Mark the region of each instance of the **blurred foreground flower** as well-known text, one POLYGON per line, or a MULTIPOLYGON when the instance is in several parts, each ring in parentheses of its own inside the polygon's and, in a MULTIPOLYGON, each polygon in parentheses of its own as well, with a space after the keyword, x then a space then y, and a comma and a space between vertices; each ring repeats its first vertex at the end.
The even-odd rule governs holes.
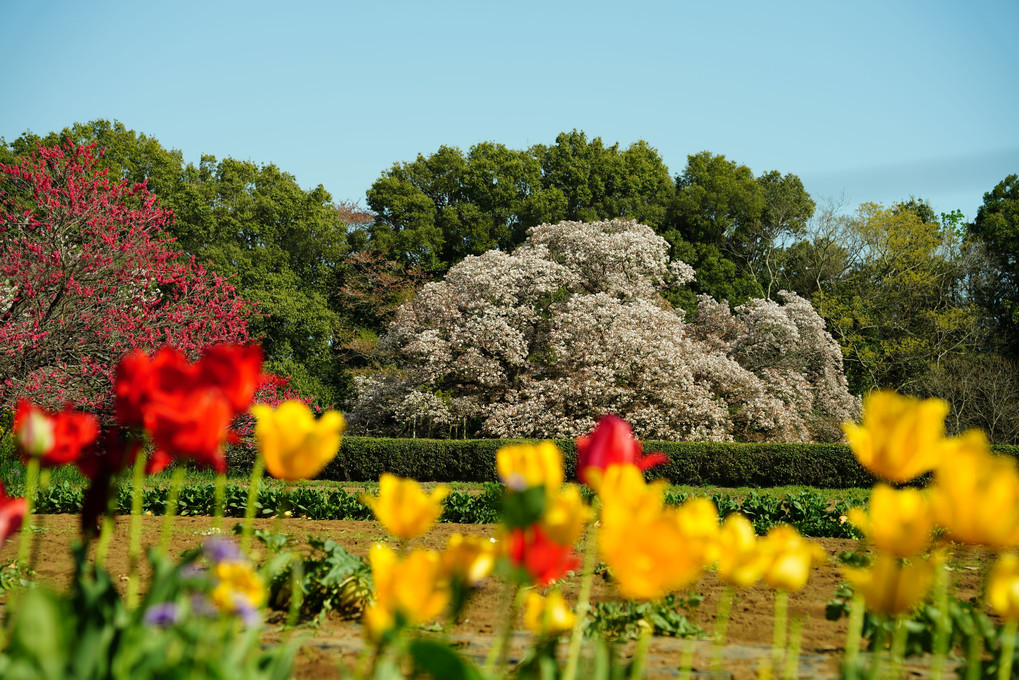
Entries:
POLYGON ((398 625, 420 625, 437 617, 445 610, 450 598, 448 582, 444 577, 440 555, 432 550, 416 549, 401 559, 393 550, 382 544, 376 544, 369 554, 369 558, 374 586, 374 602, 364 611, 364 622, 371 638, 378 642, 388 632, 398 625))
POLYGON ((27 400, 20 400, 15 411, 13 427, 16 442, 25 459, 36 458, 42 467, 52 467, 74 462, 78 459, 82 451, 94 443, 99 433, 98 420, 91 414, 76 412, 68 408, 54 414, 50 414, 27 400))
POLYGON ((898 615, 909 611, 922 601, 933 581, 936 567, 930 560, 920 559, 909 565, 904 566, 899 559, 889 554, 882 553, 877 556, 873 564, 866 568, 843 567, 843 573, 855 590, 861 594, 869 610, 879 615, 898 615))
POLYGON ((508 559, 513 566, 522 569, 533 583, 542 587, 552 584, 568 572, 576 569, 579 565, 579 560, 570 546, 557 543, 551 540, 539 524, 528 528, 518 528, 511 530, 505 542, 508 559))
POLYGON ((439 518, 443 511, 442 501, 451 493, 449 487, 442 484, 436 485, 430 494, 426 494, 417 480, 401 478, 385 472, 379 479, 379 496, 362 495, 358 498, 372 510, 375 516, 384 526, 391 535, 407 540, 415 538, 427 532, 439 518))
POLYGON ((546 636, 554 636, 571 631, 577 618, 567 605, 560 591, 556 588, 543 598, 537 591, 528 591, 524 606, 524 624, 527 630, 537 635, 546 636))
POLYGON ((825 560, 826 554, 822 546, 816 542, 807 540, 792 526, 783 524, 773 527, 760 543, 769 563, 763 578, 770 588, 792 592, 800 590, 807 584, 811 568, 825 560))
POLYGON ((222 612, 239 616, 250 626, 258 622, 258 610, 266 600, 265 584, 249 562, 225 561, 214 566, 213 573, 217 581, 211 596, 213 604, 222 612))
POLYGON ((852 451, 863 467, 875 475, 895 483, 904 483, 936 467, 941 459, 941 446, 944 441, 944 420, 949 410, 948 402, 938 399, 920 400, 900 395, 891 391, 881 390, 872 392, 864 398, 862 424, 844 423, 843 429, 852 451))
POLYGON ((762 550, 751 522, 743 515, 735 513, 726 517, 719 531, 718 538, 718 563, 717 574, 719 579, 730 585, 746 588, 755 584, 761 579, 768 566, 768 557, 762 550))
POLYGON ((986 437, 982 432, 974 430, 952 439, 947 446, 944 460, 937 470, 931 494, 931 503, 937 523, 945 528, 948 538, 968 544, 978 544, 996 548, 1019 547, 1019 476, 1014 459, 992 454, 986 437))
POLYGON ((592 488, 597 488, 598 481, 608 467, 615 465, 635 465, 642 471, 659 464, 667 462, 668 458, 664 453, 656 452, 642 457, 642 445, 633 438, 631 427, 626 421, 613 414, 607 414, 601 418, 591 435, 576 438, 578 478, 592 488))
POLYGON ((866 510, 856 506, 849 510, 848 519, 863 532, 874 548, 884 554, 904 558, 921 553, 928 547, 934 525, 934 518, 927 494, 912 488, 897 490, 885 484, 877 483, 872 490, 866 510))
POLYGON ((497 451, 497 472, 502 482, 513 491, 522 492, 535 487, 544 487, 550 495, 556 492, 563 483, 564 477, 561 451, 552 441, 544 441, 536 445, 527 444, 504 446, 497 451))
POLYGON ((573 484, 567 484, 550 499, 546 508, 542 523, 549 538, 558 544, 572 546, 579 540, 592 514, 591 510, 584 501, 581 495, 579 487, 573 484))
POLYGON ((642 472, 635 465, 618 465, 607 468, 600 492, 604 503, 598 537, 598 550, 609 568, 621 594, 630 599, 654 600, 672 591, 687 587, 697 579, 705 566, 712 561, 717 546, 718 517, 714 505, 708 499, 694 499, 678 508, 667 508, 664 504, 664 486, 659 483, 645 485, 642 472))
POLYGON ((22 522, 27 510, 27 502, 25 498, 13 498, 6 495, 3 485, 0 482, 0 548, 10 536, 21 528, 22 522))
POLYGON ((494 567, 498 544, 495 539, 476 536, 467 536, 457 533, 449 537, 445 550, 442 553, 442 564, 443 572, 447 577, 460 579, 466 584, 473 587, 477 585, 489 575, 494 567))
POLYGON ((987 600, 992 609, 1005 620, 1019 620, 1019 556, 1013 553, 1007 553, 999 556, 993 567, 989 577, 987 589, 987 600))
POLYGON ((309 479, 315 477, 338 453, 342 434, 347 425, 341 413, 327 410, 317 421, 307 405, 299 401, 290 400, 282 403, 276 409, 260 404, 252 407, 251 412, 256 418, 255 435, 260 453, 270 474, 279 479, 290 480, 309 479))

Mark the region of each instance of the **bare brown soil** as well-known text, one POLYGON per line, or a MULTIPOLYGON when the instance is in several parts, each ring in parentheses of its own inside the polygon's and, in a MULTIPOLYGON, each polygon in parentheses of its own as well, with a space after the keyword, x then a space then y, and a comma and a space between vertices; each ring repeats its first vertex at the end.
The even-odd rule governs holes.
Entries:
MULTIPOLYGON (((859 548, 855 540, 817 539, 827 552, 829 561, 815 570, 806 589, 790 595, 789 618, 803 620, 800 677, 834 676, 845 638, 845 620, 834 622, 825 620, 825 606, 842 580, 838 554, 859 548)), ((772 637, 773 594, 762 585, 738 592, 727 634, 726 668, 735 678, 754 677, 759 661, 767 656, 772 637)), ((341 677, 340 667, 351 668, 361 648, 361 630, 359 622, 329 619, 320 627, 297 631, 303 640, 295 678, 321 680, 341 677)), ((71 575, 70 545, 78 533, 78 517, 67 515, 38 516, 39 533, 34 564, 38 580, 59 588, 67 588, 71 575)), ((481 659, 501 626, 506 609, 503 585, 493 580, 478 592, 459 623, 449 631, 465 653, 481 659)), ((311 535, 334 539, 355 554, 365 556, 371 546, 387 537, 377 522, 286 519, 275 525, 273 520, 256 520, 257 528, 274 528, 299 540, 311 535)), ((981 582, 985 553, 978 550, 960 550, 955 554, 953 578, 960 598, 975 598, 981 582)), ((648 677, 674 677, 685 642, 671 638, 655 638, 647 666, 648 677)), ((723 585, 709 572, 691 589, 706 598, 690 619, 710 632, 723 585)), ((178 517, 171 549, 174 554, 197 545, 207 536, 213 521, 209 518, 178 517)), ((106 565, 116 581, 127 583, 128 517, 119 517, 106 565)), ((411 544, 440 548, 451 533, 493 535, 497 526, 439 524, 426 536, 411 544)), ((158 541, 162 517, 144 517, 143 544, 147 547, 158 541)), ((611 585, 596 577, 593 594, 594 602, 618 598, 611 585)), ((705 670, 711 643, 701 641, 694 643, 694 667, 705 670)), ((575 599, 580 579, 573 576, 560 584, 567 599, 575 599)), ((12 560, 16 548, 12 541, 0 549, 0 560, 12 560)), ((526 633, 514 637, 514 656, 528 644, 526 633)), ((237 520, 227 520, 227 528, 237 520)))

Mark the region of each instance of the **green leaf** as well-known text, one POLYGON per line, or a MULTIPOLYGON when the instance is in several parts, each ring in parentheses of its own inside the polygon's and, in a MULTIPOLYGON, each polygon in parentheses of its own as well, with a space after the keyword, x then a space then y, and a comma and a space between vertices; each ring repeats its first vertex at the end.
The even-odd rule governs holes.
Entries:
POLYGON ((422 673, 426 674, 437 680, 483 680, 478 670, 465 659, 459 655, 446 644, 432 640, 423 640, 419 639, 411 643, 409 650, 415 666, 415 675, 422 673))

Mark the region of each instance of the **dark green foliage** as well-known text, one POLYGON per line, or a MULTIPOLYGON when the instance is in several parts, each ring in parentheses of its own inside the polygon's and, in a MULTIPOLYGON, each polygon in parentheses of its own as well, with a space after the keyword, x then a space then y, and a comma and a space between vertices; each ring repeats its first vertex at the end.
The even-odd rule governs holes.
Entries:
POLYGON ((614 601, 597 602, 592 605, 587 626, 585 630, 585 635, 613 639, 636 639, 640 633, 640 622, 644 621, 651 625, 655 636, 670 636, 683 638, 702 637, 705 633, 704 629, 690 622, 685 614, 680 613, 681 610, 688 612, 698 607, 703 600, 703 595, 693 594, 686 597, 678 597, 674 594, 667 594, 664 599, 654 602, 614 601))

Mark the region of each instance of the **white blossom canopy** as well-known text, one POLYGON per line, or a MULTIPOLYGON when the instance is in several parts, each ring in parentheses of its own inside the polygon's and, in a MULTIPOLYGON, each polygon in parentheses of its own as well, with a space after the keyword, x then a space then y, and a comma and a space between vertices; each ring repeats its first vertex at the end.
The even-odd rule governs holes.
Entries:
POLYGON ((667 242, 648 227, 631 221, 614 220, 593 223, 567 222, 532 227, 527 240, 512 253, 493 251, 467 258, 401 308, 382 344, 399 358, 397 369, 358 379, 350 420, 352 431, 367 434, 462 434, 500 437, 571 438, 588 432, 603 413, 614 412, 629 421, 642 439, 709 441, 833 441, 841 438, 840 422, 857 417, 860 401, 848 392, 840 349, 809 302, 793 293, 780 292, 782 303, 756 299, 736 309, 702 295, 695 321, 689 323, 658 294, 663 288, 692 282, 694 270, 682 261, 669 262, 667 242))

